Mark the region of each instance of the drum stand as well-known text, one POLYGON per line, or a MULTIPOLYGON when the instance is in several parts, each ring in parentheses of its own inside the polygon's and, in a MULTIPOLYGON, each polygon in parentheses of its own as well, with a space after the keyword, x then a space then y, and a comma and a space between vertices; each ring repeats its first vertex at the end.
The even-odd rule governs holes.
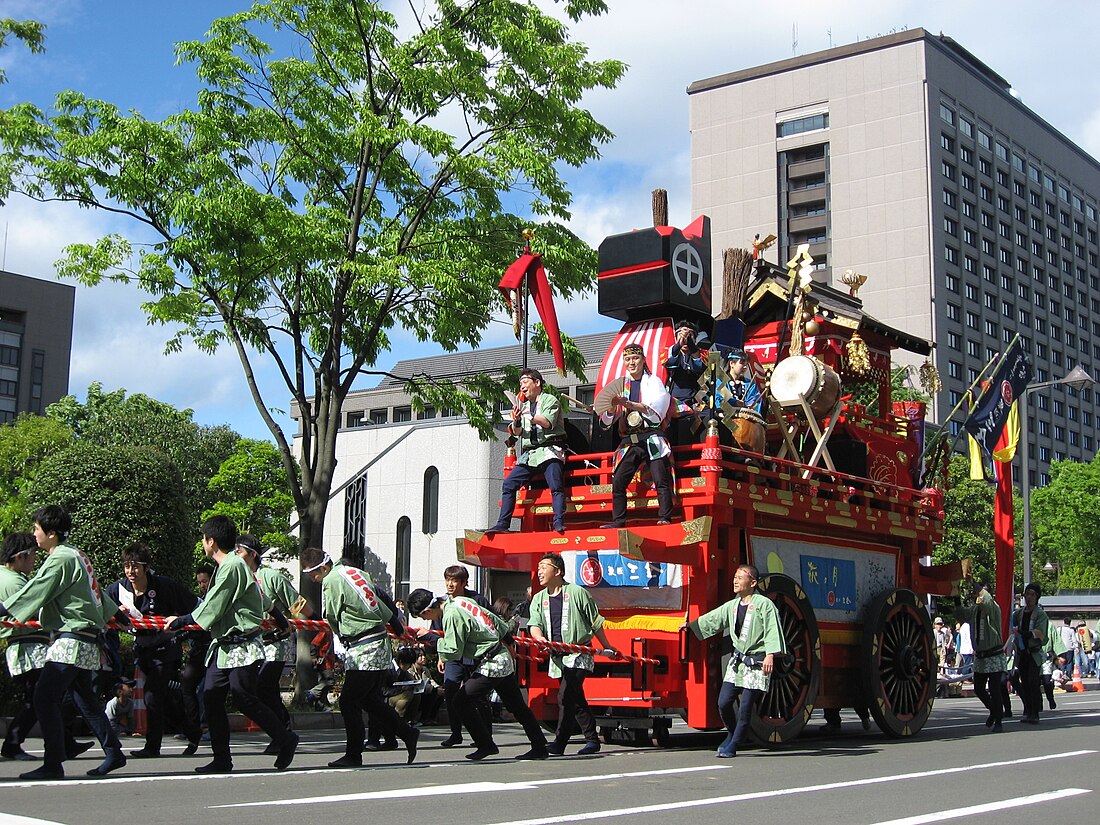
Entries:
MULTIPOLYGON (((800 394, 796 400, 781 403, 772 397, 770 403, 773 414, 779 423, 784 442, 776 458, 783 459, 790 453, 792 460, 799 459, 801 455, 793 440, 804 422, 815 437, 815 447, 810 457, 804 463, 811 467, 820 466, 819 462, 823 461, 826 468, 833 472, 837 471, 828 449, 827 443, 839 419, 839 413, 843 402, 838 400, 826 416, 829 422, 824 432, 805 397, 800 394), (793 412, 797 420, 788 423, 783 415, 788 412, 793 412)), ((802 479, 809 479, 813 472, 809 468, 802 473, 802 479)))

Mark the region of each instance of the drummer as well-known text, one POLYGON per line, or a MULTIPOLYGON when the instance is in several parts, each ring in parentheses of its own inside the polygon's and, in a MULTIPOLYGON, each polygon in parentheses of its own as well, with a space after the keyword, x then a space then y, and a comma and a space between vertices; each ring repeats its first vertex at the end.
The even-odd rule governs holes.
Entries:
MULTIPOLYGON (((759 415, 763 415, 764 398, 756 381, 747 365, 744 351, 739 348, 730 348, 726 353, 726 361, 727 369, 730 379, 727 386, 731 393, 730 403, 735 407, 751 409, 759 415)), ((717 404, 721 399, 715 399, 717 404)))

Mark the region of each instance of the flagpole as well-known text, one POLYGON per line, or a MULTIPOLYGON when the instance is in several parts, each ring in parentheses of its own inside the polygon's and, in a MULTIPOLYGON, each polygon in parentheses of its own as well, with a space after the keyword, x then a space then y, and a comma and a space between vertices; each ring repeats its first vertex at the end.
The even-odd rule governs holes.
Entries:
MULTIPOLYGON (((529 324, 530 300, 530 279, 531 275, 528 271, 523 277, 524 295, 523 327, 522 346, 522 363, 521 370, 526 370, 528 367, 528 346, 529 324)), ((531 253, 530 241, 525 230, 524 236, 525 238, 525 246, 522 254, 527 255, 531 253)))
MULTIPOLYGON (((956 405, 943 420, 943 426, 946 427, 954 416, 961 408, 966 399, 970 398, 974 389, 990 371, 991 366, 996 362, 1002 361, 1007 353, 1007 348, 1004 353, 1000 354, 989 361, 975 379, 956 405)), ((932 453, 927 450, 928 445, 926 440, 925 447, 920 458, 921 465, 923 466, 926 455, 934 456, 945 442, 943 438, 937 438, 932 453)), ((956 435, 948 448, 948 452, 953 451, 960 435, 956 435)), ((929 474, 927 471, 922 479, 922 486, 924 485, 929 474)), ((1020 337, 1017 333, 1016 338, 1020 337)))

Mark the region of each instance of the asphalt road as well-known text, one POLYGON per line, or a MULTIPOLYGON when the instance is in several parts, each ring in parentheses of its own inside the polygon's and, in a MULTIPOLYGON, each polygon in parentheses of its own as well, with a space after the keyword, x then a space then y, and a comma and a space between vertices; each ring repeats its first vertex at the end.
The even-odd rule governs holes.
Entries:
MULTIPOLYGON (((888 740, 875 730, 864 732, 854 716, 846 712, 841 734, 807 733, 783 750, 746 749, 734 760, 717 760, 714 751, 722 737, 674 727, 671 749, 606 746, 597 756, 555 758, 545 762, 515 762, 511 757, 527 748, 517 725, 496 726, 501 755, 475 765, 464 760, 465 748, 439 749, 446 728, 424 728, 417 763, 406 767, 403 751, 367 754, 364 769, 328 770, 326 763, 342 752, 342 731, 309 731, 290 771, 273 772, 270 757, 259 754, 266 742, 254 733, 234 736, 235 773, 227 776, 197 776, 191 768, 210 759, 205 747, 194 757, 183 757, 175 740, 166 741, 166 758, 135 761, 105 779, 86 779, 83 772, 100 761, 95 750, 65 765, 70 778, 60 782, 24 783, 16 777, 34 763, 0 762, 0 825, 137 823, 274 825, 323 819, 331 823, 370 816, 371 821, 409 824, 456 822, 487 825, 617 821, 627 825, 697 825, 701 822, 823 823, 911 825, 953 819, 977 823, 1004 823, 1006 812, 1035 821, 1088 822, 1100 801, 1100 742, 1096 737, 1100 692, 1060 695, 1058 710, 1045 712, 1037 728, 1006 720, 1004 733, 992 734, 984 727, 985 711, 975 699, 940 700, 922 734, 910 740, 888 740)), ((33 753, 41 741, 29 740, 26 747, 33 753)), ((815 717, 807 731, 819 728, 815 717)))

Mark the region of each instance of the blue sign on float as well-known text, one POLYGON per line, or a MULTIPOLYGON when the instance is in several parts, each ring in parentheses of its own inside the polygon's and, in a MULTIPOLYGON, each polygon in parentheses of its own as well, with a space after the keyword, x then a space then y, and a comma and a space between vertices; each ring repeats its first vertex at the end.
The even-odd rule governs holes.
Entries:
POLYGON ((856 592, 856 567, 854 561, 802 555, 801 560, 801 573, 802 585, 812 606, 821 609, 853 610, 857 607, 856 592))
POLYGON ((586 554, 577 554, 573 580, 587 587, 652 587, 667 586, 667 564, 641 561, 624 557, 616 552, 593 552, 586 554))

